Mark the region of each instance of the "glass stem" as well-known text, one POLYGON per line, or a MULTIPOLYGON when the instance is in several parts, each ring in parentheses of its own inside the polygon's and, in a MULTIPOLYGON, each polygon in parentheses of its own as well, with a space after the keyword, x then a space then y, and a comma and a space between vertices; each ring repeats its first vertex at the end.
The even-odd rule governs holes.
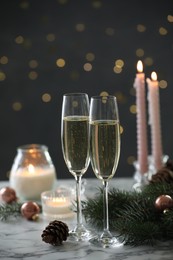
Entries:
POLYGON ((81 201, 81 176, 77 176, 75 177, 76 181, 76 195, 77 211, 77 226, 80 227, 82 226, 82 216, 81 201))
POLYGON ((108 213, 109 215, 108 210, 108 181, 103 181, 103 213, 104 221, 103 226, 104 224, 103 228, 104 226, 104 232, 108 232, 109 230, 109 217, 108 213))

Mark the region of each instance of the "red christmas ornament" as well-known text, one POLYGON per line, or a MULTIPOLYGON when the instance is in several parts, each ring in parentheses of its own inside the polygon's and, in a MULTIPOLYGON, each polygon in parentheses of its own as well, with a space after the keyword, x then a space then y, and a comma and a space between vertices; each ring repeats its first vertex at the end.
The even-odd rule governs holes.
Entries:
POLYGON ((15 190, 9 187, 3 187, 5 188, 1 188, 0 193, 1 200, 5 202, 6 203, 11 203, 17 200, 16 194, 15 190))
POLYGON ((173 199, 168 195, 162 195, 158 197, 155 202, 155 208, 158 210, 163 212, 164 210, 169 209, 172 207, 173 207, 173 199))
POLYGON ((38 217, 38 215, 40 211, 40 209, 37 203, 36 202, 28 201, 29 202, 25 202, 21 207, 21 211, 22 217, 23 215, 26 219, 31 220, 36 220, 38 217))

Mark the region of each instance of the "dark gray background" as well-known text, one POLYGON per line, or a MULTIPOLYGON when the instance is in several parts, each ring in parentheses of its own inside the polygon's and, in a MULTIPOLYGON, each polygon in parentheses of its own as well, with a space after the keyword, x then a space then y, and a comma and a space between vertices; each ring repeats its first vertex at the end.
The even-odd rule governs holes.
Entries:
MULTIPOLYGON (((128 162, 136 158, 136 115, 130 112, 129 107, 135 104, 135 97, 133 89, 133 84, 136 71, 136 64, 139 59, 143 60, 146 77, 150 77, 152 70, 157 72, 159 81, 164 79, 167 83, 167 88, 160 90, 160 94, 163 148, 164 153, 172 157, 173 110, 172 106, 173 72, 173 23, 167 20, 167 15, 173 15, 173 0, 167 0, 139 1, 135 0, 128 1, 106 0, 99 1, 83 0, 26 0, 22 1, 6 0, 1 0, 0 31, 0 179, 6 179, 16 154, 16 148, 21 145, 33 143, 39 143, 47 145, 57 171, 57 178, 70 178, 71 176, 68 172, 62 156, 60 134, 62 95, 67 92, 86 92, 90 96, 97 95, 104 91, 117 96, 118 100, 121 125, 124 129, 122 136, 121 156, 116 177, 125 176, 132 176, 134 172, 133 165, 128 162), (86 72, 83 67, 87 61, 86 54, 92 52, 96 58, 90 62, 93 70, 86 72), (124 65, 122 72, 117 75, 113 70, 116 59, 123 59, 124 65), (55 61, 59 58, 63 58, 67 64, 62 68, 58 68, 55 61), (42 102, 42 96, 45 92, 52 96, 50 102, 42 102), (39 65, 34 69, 29 66, 30 60, 36 60, 39 65), (31 71, 37 72, 37 77, 34 81, 28 76, 31 71), (135 51, 140 48, 144 50, 144 55, 139 58, 135 51), (12 108, 16 101, 22 106, 18 112, 12 108), (20 35, 24 39, 21 44, 17 44, 15 39, 20 35), (161 27, 167 30, 166 36, 159 33, 161 27), (137 25, 144 26, 145 32, 139 32, 137 25), (77 28, 79 24, 83 24, 84 30, 80 32, 77 28), (54 41, 47 40, 48 34, 53 34, 54 41), (4 64, 2 57, 8 57, 8 63, 4 64), (148 59, 152 61, 149 65, 148 59)), ((84 177, 95 177, 90 167, 84 177)), ((150 153, 150 133, 148 128, 148 140, 150 153)))

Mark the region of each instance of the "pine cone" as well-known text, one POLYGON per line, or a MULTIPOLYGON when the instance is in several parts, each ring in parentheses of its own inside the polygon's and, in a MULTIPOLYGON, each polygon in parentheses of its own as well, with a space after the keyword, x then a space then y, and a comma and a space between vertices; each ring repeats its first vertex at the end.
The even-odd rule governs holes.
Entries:
POLYGON ((173 182, 173 171, 169 170, 171 169, 167 167, 164 167, 160 169, 157 173, 153 175, 151 181, 150 179, 150 183, 159 183, 164 182, 169 183, 173 182))
POLYGON ((63 241, 66 241, 69 234, 68 232, 69 232, 68 226, 63 222, 57 220, 53 220, 55 221, 50 222, 48 226, 46 227, 41 236, 43 241, 52 245, 56 246, 61 245, 63 241))

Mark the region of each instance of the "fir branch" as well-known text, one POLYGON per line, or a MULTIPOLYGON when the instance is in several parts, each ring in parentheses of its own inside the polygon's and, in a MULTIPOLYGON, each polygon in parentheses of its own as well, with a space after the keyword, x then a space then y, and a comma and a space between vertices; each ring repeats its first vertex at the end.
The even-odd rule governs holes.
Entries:
MULTIPOLYGON (((146 185, 140 193, 133 191, 128 192, 115 189, 110 190, 108 198, 109 200, 109 217, 110 229, 113 231, 117 231, 124 240, 126 244, 133 245, 133 246, 137 245, 146 244, 154 245, 155 242, 159 240, 159 241, 173 239, 173 208, 166 212, 158 212, 154 206, 156 198, 161 195, 165 194, 170 195, 173 199, 173 184, 164 183, 157 183, 146 185)), ((102 230, 103 226, 103 204, 102 191, 96 197, 92 199, 88 199, 84 202, 84 206, 83 213, 86 220, 91 225, 98 229, 102 230)))
POLYGON ((0 220, 4 221, 11 217, 17 217, 21 215, 20 211, 21 205, 21 203, 13 202, 15 203, 9 204, 0 204, 0 220))

